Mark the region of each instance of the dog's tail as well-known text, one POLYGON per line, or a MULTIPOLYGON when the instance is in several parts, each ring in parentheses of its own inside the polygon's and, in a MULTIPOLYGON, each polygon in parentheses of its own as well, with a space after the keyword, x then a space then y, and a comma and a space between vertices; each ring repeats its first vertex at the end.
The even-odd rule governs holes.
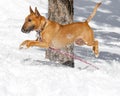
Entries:
POLYGON ((99 3, 97 3, 93 11, 89 17, 88 17, 86 21, 89 23, 94 16, 95 16, 97 9, 101 4, 101 2, 99 3))

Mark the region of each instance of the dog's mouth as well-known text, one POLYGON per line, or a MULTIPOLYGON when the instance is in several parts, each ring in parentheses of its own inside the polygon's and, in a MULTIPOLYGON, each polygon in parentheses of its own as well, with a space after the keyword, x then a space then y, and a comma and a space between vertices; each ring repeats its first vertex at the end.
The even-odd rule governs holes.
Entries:
POLYGON ((36 26, 30 26, 30 27, 26 29, 23 27, 22 27, 21 31, 24 33, 29 33, 34 30, 34 27, 36 26))

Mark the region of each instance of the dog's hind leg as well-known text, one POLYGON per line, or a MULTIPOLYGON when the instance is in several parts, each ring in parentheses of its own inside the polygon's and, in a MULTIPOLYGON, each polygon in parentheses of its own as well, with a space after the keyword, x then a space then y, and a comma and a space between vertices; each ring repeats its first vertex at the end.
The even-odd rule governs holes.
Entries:
POLYGON ((93 44, 93 51, 96 57, 100 56, 99 55, 98 42, 96 39, 93 44))
POLYGON ((79 46, 83 45, 92 46, 93 51, 96 57, 100 56, 99 55, 98 45, 98 41, 96 40, 92 41, 94 40, 90 40, 87 42, 88 41, 84 39, 84 40, 80 38, 79 38, 75 40, 75 44, 79 45, 79 46))
MULTIPOLYGON (((92 49, 95 55, 95 57, 98 57, 99 55, 98 42, 97 40, 92 41, 94 40, 90 41, 92 42, 88 41, 90 42, 84 42, 87 44, 85 45, 92 46, 92 49)), ((84 41, 85 41, 85 40, 84 39, 84 41)))

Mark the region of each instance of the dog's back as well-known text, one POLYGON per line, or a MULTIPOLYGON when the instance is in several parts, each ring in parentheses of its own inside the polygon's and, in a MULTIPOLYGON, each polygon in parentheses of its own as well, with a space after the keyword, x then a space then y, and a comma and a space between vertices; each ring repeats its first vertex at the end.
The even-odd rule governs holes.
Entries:
POLYGON ((59 30, 56 35, 57 36, 52 37, 54 38, 52 41, 53 44, 51 45, 54 45, 55 48, 61 48, 65 46, 66 45, 68 45, 76 41, 76 40, 81 38, 81 40, 82 38, 84 42, 90 42, 91 41, 92 43, 94 36, 93 35, 93 31, 92 30, 88 24, 87 21, 85 22, 79 22, 65 25, 61 25, 60 29, 59 30))

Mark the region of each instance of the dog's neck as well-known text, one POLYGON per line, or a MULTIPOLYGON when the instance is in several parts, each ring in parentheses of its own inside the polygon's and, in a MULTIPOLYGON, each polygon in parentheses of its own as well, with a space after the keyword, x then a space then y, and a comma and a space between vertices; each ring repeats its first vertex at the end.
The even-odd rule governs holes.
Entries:
POLYGON ((43 20, 45 21, 43 25, 38 27, 35 31, 38 32, 40 32, 44 30, 47 24, 48 20, 47 19, 43 20))
POLYGON ((41 31, 43 31, 47 24, 47 19, 45 19, 45 21, 41 29, 41 31))
POLYGON ((40 32, 43 31, 47 24, 47 21, 49 20, 45 19, 45 22, 42 27, 35 31, 37 32, 36 37, 38 38, 42 38, 40 36, 40 32))

